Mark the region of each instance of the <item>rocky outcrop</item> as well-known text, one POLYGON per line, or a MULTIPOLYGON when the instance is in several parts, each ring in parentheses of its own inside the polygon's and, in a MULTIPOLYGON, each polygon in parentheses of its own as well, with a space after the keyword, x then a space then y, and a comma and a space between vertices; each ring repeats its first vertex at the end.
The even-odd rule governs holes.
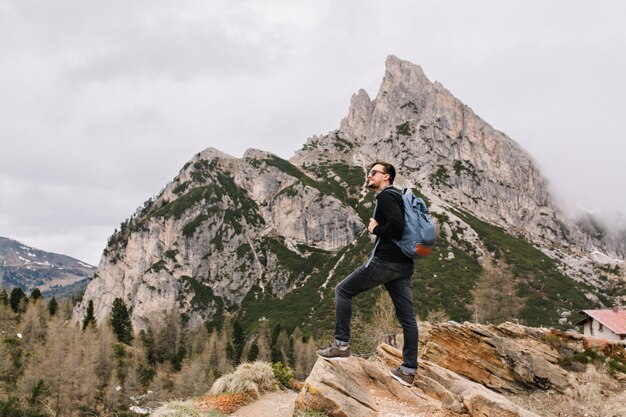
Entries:
POLYGON ((338 361, 318 360, 296 400, 296 409, 309 408, 324 411, 327 415, 339 417, 364 416, 415 416, 422 415, 446 417, 451 416, 518 416, 531 417, 535 414, 516 405, 501 395, 428 361, 421 362, 413 387, 405 387, 389 376, 388 368, 397 367, 401 362, 401 352, 388 345, 380 345, 376 360, 370 361, 356 357, 338 361))
MULTIPOLYGON (((430 329, 427 343, 423 348, 423 358, 436 363, 449 370, 498 392, 520 393, 531 389, 550 389, 563 393, 568 386, 567 373, 559 364, 562 354, 550 341, 557 340, 554 330, 533 328, 507 323, 495 326, 466 323, 462 325, 454 323, 438 323, 430 329)), ((559 333, 559 348, 579 353, 584 350, 583 339, 580 335, 559 333)))
POLYGON ((426 323, 420 323, 420 350, 419 367, 412 387, 407 388, 389 376, 388 370, 401 364, 401 351, 386 344, 379 345, 375 357, 368 360, 354 356, 348 359, 330 361, 319 358, 296 400, 296 408, 310 408, 324 411, 331 416, 550 416, 577 415, 600 416, 610 415, 625 416, 626 374, 615 372, 615 364, 624 362, 624 344, 557 331, 553 329, 532 328, 507 322, 498 326, 473 324, 441 323, 430 326, 426 323))

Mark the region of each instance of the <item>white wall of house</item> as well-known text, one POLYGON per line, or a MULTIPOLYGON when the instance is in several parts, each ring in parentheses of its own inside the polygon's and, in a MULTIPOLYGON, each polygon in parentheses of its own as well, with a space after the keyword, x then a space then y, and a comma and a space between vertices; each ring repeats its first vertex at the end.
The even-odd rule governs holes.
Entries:
POLYGON ((614 341, 618 341, 622 340, 619 335, 617 335, 605 326, 595 320, 591 319, 585 323, 583 329, 583 334, 586 336, 590 336, 614 341))

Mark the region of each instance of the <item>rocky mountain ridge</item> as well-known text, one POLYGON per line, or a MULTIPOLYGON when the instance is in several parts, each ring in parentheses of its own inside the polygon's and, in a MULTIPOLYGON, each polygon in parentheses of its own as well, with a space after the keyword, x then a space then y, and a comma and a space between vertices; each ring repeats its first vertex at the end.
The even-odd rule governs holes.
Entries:
MULTIPOLYGON (((116 297, 131 307, 135 328, 144 328, 150 319, 174 308, 193 322, 220 321, 227 311, 237 315, 249 327, 261 320, 276 320, 290 327, 329 322, 333 286, 365 258, 371 247, 364 227, 371 214, 373 194, 364 189, 366 167, 376 160, 387 160, 398 167, 397 187, 411 186, 427 199, 442 231, 434 256, 417 265, 416 297, 424 312, 443 308, 455 320, 466 320, 475 308, 474 291, 489 270, 513 280, 521 307, 510 313, 532 323, 571 325, 570 314, 585 307, 611 304, 613 297, 624 295, 624 241, 605 239, 603 234, 589 232, 563 217, 553 203, 544 180, 529 155, 504 134, 492 128, 438 83, 429 82, 420 67, 392 56, 387 59, 385 77, 374 101, 362 90, 352 97, 349 112, 337 131, 309 139, 289 162, 261 150, 249 150, 239 159, 210 148, 194 156, 155 200, 150 200, 112 235, 96 272, 75 315, 81 318, 87 301, 93 299, 97 321, 105 320, 116 297), (617 261, 600 264, 589 255, 595 251, 617 261)), ((361 306, 365 311, 373 302, 370 296, 361 306)))
POLYGON ((324 136, 310 138, 291 161, 313 173, 311 167, 337 162, 361 166, 378 159, 394 163, 403 175, 403 184, 414 187, 427 196, 435 196, 451 206, 464 209, 482 219, 546 247, 580 256, 598 250, 615 259, 623 260, 626 254, 626 241, 623 236, 616 240, 605 240, 606 233, 590 232, 591 225, 582 230, 560 212, 550 196, 545 178, 541 174, 531 156, 509 137, 492 127, 456 98, 439 83, 429 81, 420 67, 390 55, 386 62, 386 72, 377 96, 372 100, 363 89, 353 95, 347 117, 342 121, 339 129, 324 136))
POLYGON ((0 236, 0 286, 9 289, 18 287, 28 293, 37 287, 44 296, 59 296, 68 293, 77 293, 84 289, 97 269, 93 266, 68 256, 47 252, 27 246, 15 240, 0 236))
POLYGON ((352 242, 363 227, 356 212, 319 184, 311 180, 289 163, 265 152, 250 149, 240 160, 211 149, 207 149, 194 157, 156 199, 112 237, 99 266, 96 277, 85 293, 85 299, 94 299, 95 314, 98 321, 105 318, 114 299, 119 297, 132 305, 134 324, 141 329, 152 315, 173 308, 182 308, 193 322, 208 320, 220 309, 240 304, 253 287, 280 298, 306 277, 321 259, 352 242), (299 269, 289 263, 294 256, 307 258, 312 264, 299 269))

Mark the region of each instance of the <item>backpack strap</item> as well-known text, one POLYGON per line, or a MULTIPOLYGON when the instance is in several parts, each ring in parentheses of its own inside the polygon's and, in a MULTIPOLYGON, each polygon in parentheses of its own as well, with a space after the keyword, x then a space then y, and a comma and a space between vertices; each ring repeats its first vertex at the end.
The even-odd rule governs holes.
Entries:
MULTIPOLYGON (((380 241, 380 237, 378 236, 377 236, 375 244, 370 256, 369 257, 365 265, 365 268, 367 268, 371 262, 373 258, 378 245, 380 241)), ((378 200, 376 200, 376 201, 372 217, 374 218, 376 213, 377 208, 378 200)))

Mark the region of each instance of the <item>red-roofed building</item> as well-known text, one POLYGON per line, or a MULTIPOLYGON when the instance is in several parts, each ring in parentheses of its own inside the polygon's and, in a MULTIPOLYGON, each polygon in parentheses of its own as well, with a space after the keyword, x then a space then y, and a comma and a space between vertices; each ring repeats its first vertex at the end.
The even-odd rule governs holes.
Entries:
POLYGON ((615 308, 612 309, 596 310, 585 310, 581 311, 586 317, 578 322, 577 325, 583 325, 583 335, 610 340, 626 342, 626 310, 615 308))

